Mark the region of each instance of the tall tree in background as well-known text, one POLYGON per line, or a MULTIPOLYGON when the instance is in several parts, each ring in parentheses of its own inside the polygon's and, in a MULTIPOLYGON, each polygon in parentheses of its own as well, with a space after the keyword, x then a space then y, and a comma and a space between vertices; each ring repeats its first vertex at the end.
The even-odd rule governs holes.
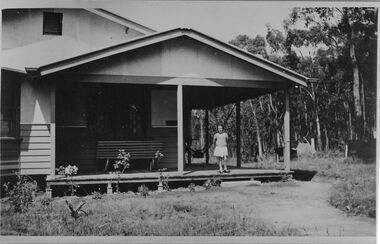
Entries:
MULTIPOLYGON (((376 82, 377 50, 377 9, 373 8, 295 8, 284 22, 284 32, 267 26, 267 33, 265 37, 259 36, 240 35, 229 42, 234 45, 309 77, 318 79, 317 83, 309 84, 307 88, 301 87, 291 88, 290 93, 292 98, 290 102, 291 118, 291 143, 294 148, 297 140, 316 138, 316 145, 318 150, 343 149, 345 141, 349 139, 371 139, 376 125, 376 82)), ((241 115, 243 159, 248 155, 262 155, 273 152, 276 147, 281 147, 283 142, 283 93, 280 91, 241 103, 241 115)), ((235 116, 235 111, 232 104, 210 111, 210 136, 216 131, 216 124, 222 122, 228 131, 236 131, 235 116)), ((231 133, 232 149, 236 144, 235 133, 231 133)))
POLYGON ((377 28, 377 8, 295 8, 288 19, 285 23, 285 27, 292 45, 298 48, 317 47, 320 49, 328 50, 333 56, 338 69, 344 71, 345 76, 342 78, 347 82, 352 83, 352 97, 349 97, 349 102, 352 106, 354 111, 355 133, 356 137, 360 139, 368 137, 370 132, 374 130, 375 125, 373 122, 372 115, 375 109, 373 105, 374 93, 365 88, 369 87, 373 90, 376 80, 374 73, 376 66, 377 28), (368 108, 365 104, 370 103, 368 108), (368 126, 367 120, 371 121, 368 126))

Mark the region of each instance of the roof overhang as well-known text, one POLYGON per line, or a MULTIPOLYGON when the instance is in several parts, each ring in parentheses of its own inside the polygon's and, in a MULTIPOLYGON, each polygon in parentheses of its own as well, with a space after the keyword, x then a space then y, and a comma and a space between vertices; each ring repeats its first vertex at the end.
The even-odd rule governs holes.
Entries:
POLYGON ((89 8, 85 10, 95 14, 112 21, 114 22, 135 30, 144 34, 150 34, 156 32, 156 31, 152 29, 140 24, 120 16, 106 10, 98 8, 94 9, 89 8))

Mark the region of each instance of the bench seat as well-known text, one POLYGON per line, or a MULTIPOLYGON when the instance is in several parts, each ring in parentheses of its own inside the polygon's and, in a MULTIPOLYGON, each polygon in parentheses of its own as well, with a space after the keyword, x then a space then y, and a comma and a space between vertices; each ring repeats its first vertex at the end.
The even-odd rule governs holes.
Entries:
POLYGON ((149 170, 152 170, 154 166, 154 156, 157 151, 163 152, 163 142, 159 140, 135 140, 131 141, 97 141, 96 159, 103 159, 107 160, 104 169, 105 172, 108 167, 110 160, 114 159, 116 160, 119 153, 119 150, 124 149, 128 153, 130 153, 131 157, 131 161, 136 159, 141 160, 145 159, 146 160, 150 160, 149 170))

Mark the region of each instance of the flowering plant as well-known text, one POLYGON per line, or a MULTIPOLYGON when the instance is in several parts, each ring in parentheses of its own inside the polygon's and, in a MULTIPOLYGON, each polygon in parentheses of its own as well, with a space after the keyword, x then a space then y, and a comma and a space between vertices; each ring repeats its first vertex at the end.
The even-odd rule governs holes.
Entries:
POLYGON ((78 171, 78 167, 74 165, 69 165, 65 167, 61 166, 55 170, 57 171, 59 175, 63 175, 66 177, 67 183, 68 184, 70 185, 70 190, 72 197, 76 191, 76 187, 77 188, 80 186, 75 184, 74 183, 72 177, 72 176, 76 175, 78 171), (69 181, 70 178, 70 183, 69 181))
POLYGON ((125 153, 127 152, 123 149, 122 149, 118 151, 120 152, 119 153, 117 157, 118 160, 115 161, 114 167, 115 169, 120 171, 120 168, 122 173, 123 173, 125 169, 130 167, 130 163, 131 157, 130 153, 125 153))
POLYGON ((159 151, 157 151, 154 156, 154 157, 157 161, 161 160, 164 156, 164 154, 159 151))
POLYGON ((74 165, 72 166, 73 165, 69 165, 66 167, 61 166, 55 170, 57 171, 59 175, 63 175, 67 177, 70 176, 76 175, 78 171, 78 167, 74 165))

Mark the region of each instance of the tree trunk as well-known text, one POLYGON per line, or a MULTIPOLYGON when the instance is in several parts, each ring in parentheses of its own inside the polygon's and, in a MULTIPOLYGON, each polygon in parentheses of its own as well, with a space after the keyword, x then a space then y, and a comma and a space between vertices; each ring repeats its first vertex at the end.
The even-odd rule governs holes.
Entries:
POLYGON ((260 157, 264 156, 262 154, 262 147, 261 143, 260 132, 257 118, 256 114, 256 110, 253 105, 251 99, 250 104, 253 113, 253 117, 255 122, 256 133, 258 146, 258 153, 260 157))
POLYGON ((366 113, 365 108, 365 99, 364 82, 363 77, 359 71, 360 79, 360 83, 361 87, 360 91, 361 91, 360 97, 361 99, 361 103, 363 123, 363 136, 366 137, 367 133, 366 134, 367 130, 368 132, 367 127, 366 113))
POLYGON ((319 118, 318 114, 317 109, 315 109, 315 113, 316 119, 315 118, 316 123, 317 135, 317 150, 320 151, 321 149, 322 142, 321 141, 321 132, 319 118))
POLYGON ((329 149, 329 140, 328 136, 327 129, 328 128, 324 127, 325 141, 325 151, 328 151, 329 149))
POLYGON ((312 98, 314 105, 315 120, 317 133, 317 144, 316 146, 318 151, 320 151, 322 149, 321 132, 319 117, 318 112, 318 107, 315 92, 313 85, 312 86, 312 98))
POLYGON ((198 111, 199 113, 200 130, 200 149, 203 149, 205 145, 203 144, 205 144, 204 135, 203 120, 202 112, 200 111, 198 111))
POLYGON ((356 118, 360 119, 362 115, 361 101, 360 96, 360 87, 359 70, 355 53, 355 46, 352 42, 350 45, 350 55, 352 64, 353 74, 353 90, 354 102, 355 114, 356 118))
POLYGON ((351 110, 349 106, 350 105, 347 105, 347 109, 349 118, 348 122, 349 124, 349 136, 350 134, 349 139, 351 140, 353 139, 353 135, 352 124, 352 119, 351 110))

